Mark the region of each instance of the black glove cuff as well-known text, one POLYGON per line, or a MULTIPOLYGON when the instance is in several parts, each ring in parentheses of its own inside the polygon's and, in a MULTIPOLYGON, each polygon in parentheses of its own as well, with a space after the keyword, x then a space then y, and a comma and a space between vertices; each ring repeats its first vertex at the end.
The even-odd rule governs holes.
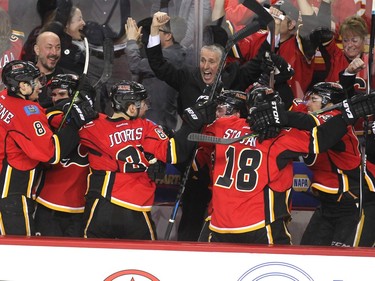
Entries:
POLYGON ((184 110, 183 117, 182 119, 193 129, 195 130, 199 130, 203 125, 203 121, 198 111, 197 113, 193 108, 189 107, 184 110))

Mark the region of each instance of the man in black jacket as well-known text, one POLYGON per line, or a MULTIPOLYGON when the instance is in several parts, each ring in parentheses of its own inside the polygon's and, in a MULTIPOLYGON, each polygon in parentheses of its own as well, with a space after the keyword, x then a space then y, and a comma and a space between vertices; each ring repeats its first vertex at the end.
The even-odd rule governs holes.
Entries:
MULTIPOLYGON (((223 47, 216 45, 203 46, 201 49, 199 67, 193 68, 186 66, 177 66, 167 61, 163 56, 160 40, 159 30, 171 19, 165 12, 158 12, 154 14, 150 30, 150 35, 146 51, 149 61, 150 66, 154 72, 156 77, 164 81, 179 92, 178 101, 178 113, 181 115, 184 109, 195 104, 197 99, 203 93, 207 93, 214 83, 219 71, 220 62, 224 53, 223 47)), ((178 240, 197 241, 201 229, 201 225, 193 222, 199 220, 203 225, 204 217, 204 212, 210 199, 208 190, 194 186, 186 186, 182 200, 182 212, 184 217, 183 222, 190 225, 179 225, 178 240), (194 208, 190 208, 191 213, 187 213, 185 207, 189 204, 194 204, 194 208), (196 212, 196 210, 203 210, 203 212, 196 212)), ((264 64, 263 59, 268 43, 266 42, 260 50, 257 57, 241 65, 237 62, 229 64, 225 67, 221 76, 223 87, 227 89, 244 91, 255 82, 258 81, 261 74, 264 70, 264 64)), ((287 73, 285 81, 289 79, 293 74, 293 70, 284 60, 277 56, 272 56, 273 62, 279 69, 281 74, 287 73)), ((176 167, 181 171, 185 170, 186 162, 180 167, 176 167)), ((216 89, 218 92, 222 89, 216 89)))
MULTIPOLYGON (((179 92, 179 114, 186 108, 193 105, 206 88, 214 83, 224 51, 222 47, 216 45, 202 46, 200 56, 200 64, 198 68, 182 67, 180 68, 166 61, 163 57, 160 41, 159 32, 159 28, 168 22, 170 18, 166 13, 160 12, 156 12, 153 17, 148 45, 146 50, 150 65, 156 76, 174 88, 179 92)), ((264 54, 268 44, 264 44, 258 53, 258 56, 242 65, 236 62, 228 64, 224 69, 221 75, 223 86, 227 89, 244 91, 252 84, 258 80, 260 75, 263 71, 261 67, 264 54)), ((276 60, 274 62, 281 72, 288 71, 290 75, 285 79, 287 80, 293 75, 293 71, 285 61, 276 55, 271 57, 276 60)))

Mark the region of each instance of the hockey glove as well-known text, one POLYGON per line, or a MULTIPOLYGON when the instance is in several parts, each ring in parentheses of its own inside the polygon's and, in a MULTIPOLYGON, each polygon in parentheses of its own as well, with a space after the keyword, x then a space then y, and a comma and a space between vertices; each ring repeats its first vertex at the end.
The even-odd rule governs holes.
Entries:
POLYGON ((261 85, 264 86, 269 86, 270 82, 270 78, 269 74, 263 73, 262 73, 259 78, 257 82, 261 85))
POLYGON ((325 27, 319 27, 317 28, 311 32, 309 36, 311 44, 318 47, 327 45, 333 38, 333 33, 329 28, 325 27))
POLYGON ((196 101, 196 104, 202 105, 207 102, 208 102, 209 98, 209 95, 203 94, 199 96, 196 101))
POLYGON ((173 129, 171 129, 166 126, 162 125, 158 125, 158 127, 162 129, 164 133, 169 137, 167 138, 173 138, 175 134, 175 130, 173 129))
POLYGON ((275 54, 271 54, 271 59, 273 62, 276 68, 275 71, 275 83, 279 83, 287 81, 294 75, 294 70, 289 63, 284 60, 281 56, 275 54))
POLYGON ((274 62, 272 60, 269 52, 266 52, 263 59, 262 60, 260 68, 264 74, 268 75, 274 70, 275 66, 274 62))
POLYGON ((90 101, 86 101, 78 103, 73 103, 70 112, 66 112, 70 107, 70 103, 65 104, 64 111, 65 114, 69 114, 68 119, 67 117, 68 123, 69 123, 73 125, 78 129, 82 127, 84 125, 99 117, 99 115, 92 107, 89 102, 90 101))
MULTIPOLYGON (((222 81, 220 80, 219 80, 216 86, 215 91, 213 94, 213 96, 216 96, 220 94, 224 86, 222 81)), ((210 96, 213 90, 213 88, 212 90, 213 85, 207 85, 203 91, 203 96, 210 96)))
POLYGON ((358 118, 363 117, 370 115, 375 114, 375 91, 367 95, 358 94, 349 99, 343 100, 341 109, 342 115, 345 121, 348 125, 352 125, 356 122, 358 118))
POLYGON ((275 138, 279 134, 282 128, 287 122, 287 117, 285 109, 283 104, 275 101, 271 101, 260 105, 255 108, 252 108, 247 120, 251 128, 254 132, 258 133, 258 139, 261 144, 265 139, 275 138))
POLYGON ((262 104, 254 108, 251 108, 247 120, 252 130, 258 133, 270 126, 280 127, 281 128, 286 125, 288 120, 284 104, 276 101, 270 101, 262 104))
POLYGON ((183 115, 183 119, 189 126, 195 130, 199 130, 203 125, 212 123, 216 118, 216 111, 217 103, 213 101, 208 101, 204 103, 198 103, 191 107, 185 109, 183 115))
POLYGON ((93 107, 96 95, 95 89, 94 88, 90 83, 88 79, 85 76, 80 79, 83 79, 82 84, 83 85, 80 85, 78 90, 79 92, 77 99, 75 101, 79 103, 81 101, 88 101, 92 107, 93 107))
POLYGON ((272 125, 258 132, 258 137, 257 137, 260 143, 262 143, 264 140, 277 137, 280 132, 282 128, 277 126, 272 125))

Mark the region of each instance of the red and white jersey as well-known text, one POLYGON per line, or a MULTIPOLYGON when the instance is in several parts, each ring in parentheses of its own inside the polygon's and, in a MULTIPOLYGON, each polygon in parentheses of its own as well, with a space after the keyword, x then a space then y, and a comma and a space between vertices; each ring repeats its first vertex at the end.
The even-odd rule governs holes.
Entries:
POLYGON ((1 75, 3 67, 9 62, 15 60, 21 59, 21 53, 23 45, 23 40, 19 37, 14 34, 12 34, 9 39, 10 43, 10 47, 1 54, 0 55, 0 88, 1 90, 4 86, 4 85, 1 79, 1 75))
MULTIPOLYGON (((302 43, 298 36, 293 35, 287 40, 281 43, 277 52, 277 53, 289 63, 296 73, 293 76, 288 82, 291 87, 295 97, 298 98, 302 98, 308 87, 313 77, 314 69, 314 60, 308 61, 304 55, 302 43)), ((267 40, 268 32, 264 30, 261 30, 239 41, 236 45, 238 56, 243 62, 248 61, 256 56, 262 43, 267 40)), ((226 13, 226 18, 229 23, 229 27, 233 26, 233 33, 243 28, 249 19, 254 13, 244 6, 239 4, 238 1, 226 0, 224 5, 226 13)), ((231 61, 230 56, 227 61, 231 61)))
POLYGON ((289 110, 291 111, 307 113, 308 111, 308 109, 305 101, 301 99, 297 98, 295 99, 293 99, 292 105, 289 110))
POLYGON ((291 87, 295 98, 303 98, 306 91, 307 91, 308 87, 312 80, 314 72, 314 60, 308 61, 303 52, 302 43, 298 36, 293 35, 288 39, 280 44, 279 48, 277 53, 289 63, 294 70, 294 74, 290 80, 288 80, 288 83, 291 87))
MULTIPOLYGON (((292 129, 284 129, 277 138, 266 140, 260 143, 255 136, 229 145, 200 144, 200 146, 206 146, 215 151, 214 167, 213 171, 212 204, 213 211, 211 218, 210 229, 222 233, 239 233, 252 231, 261 228, 279 218, 287 216, 289 212, 289 199, 293 178, 293 160, 297 155, 306 154, 312 151, 317 152, 319 146, 317 137, 313 129, 313 133, 292 129)), ((227 138, 233 138, 252 133, 245 119, 233 116, 226 118, 219 118, 205 129, 204 134, 227 138)))
POLYGON ((80 131, 81 143, 89 148, 89 152, 90 174, 88 179, 89 185, 88 192, 96 192, 113 203, 126 208, 139 211, 150 211, 154 201, 154 194, 156 187, 155 183, 151 180, 146 172, 149 164, 144 152, 152 153, 159 161, 168 162, 173 164, 177 162, 177 156, 174 139, 170 140, 164 132, 160 128, 150 121, 146 119, 125 120, 125 118, 111 119, 105 115, 100 114, 99 118, 85 125, 80 131))
MULTIPOLYGON (((361 156, 359 148, 359 142, 352 126, 348 126, 347 132, 338 143, 326 152, 315 155, 310 155, 303 160, 313 173, 311 186, 314 188, 326 193, 333 194, 338 194, 349 191, 352 188, 358 188, 360 180, 360 172, 361 156)), ((333 110, 317 115, 315 119, 317 124, 318 125, 322 124, 332 117, 341 113, 339 110, 333 110)), ((370 184, 370 180, 367 176, 367 180, 370 184)))
POLYGON ((7 95, 7 91, 3 90, 0 94, 0 136, 0 167, 1 175, 0 186, 1 198, 4 198, 13 193, 22 194, 30 198, 33 184, 36 180, 37 172, 37 167, 40 162, 58 163, 60 155, 60 146, 59 139, 52 132, 49 128, 47 119, 43 108, 40 107, 38 103, 7 95))
MULTIPOLYGON (((57 164, 48 166, 43 171, 43 176, 41 182, 36 191, 36 201, 41 204, 51 209, 58 211, 70 213, 84 213, 85 200, 84 197, 87 190, 87 178, 89 173, 88 154, 87 148, 80 144, 66 157, 57 164)), ((53 128, 57 129, 62 121, 62 111, 52 111, 47 114, 48 121, 53 128)))

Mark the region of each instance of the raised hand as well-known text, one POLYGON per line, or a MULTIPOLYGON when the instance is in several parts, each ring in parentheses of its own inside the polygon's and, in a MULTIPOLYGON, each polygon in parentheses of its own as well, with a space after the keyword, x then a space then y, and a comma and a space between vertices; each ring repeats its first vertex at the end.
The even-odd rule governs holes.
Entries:
POLYGON ((138 41, 142 34, 142 26, 141 26, 138 28, 136 21, 132 18, 130 16, 127 20, 127 22, 125 25, 125 29, 128 41, 129 40, 133 40, 138 41))
POLYGON ((151 36, 155 36, 159 34, 159 28, 166 24, 170 19, 169 15, 167 13, 158 11, 160 12, 156 12, 153 16, 150 32, 150 33, 151 36))

